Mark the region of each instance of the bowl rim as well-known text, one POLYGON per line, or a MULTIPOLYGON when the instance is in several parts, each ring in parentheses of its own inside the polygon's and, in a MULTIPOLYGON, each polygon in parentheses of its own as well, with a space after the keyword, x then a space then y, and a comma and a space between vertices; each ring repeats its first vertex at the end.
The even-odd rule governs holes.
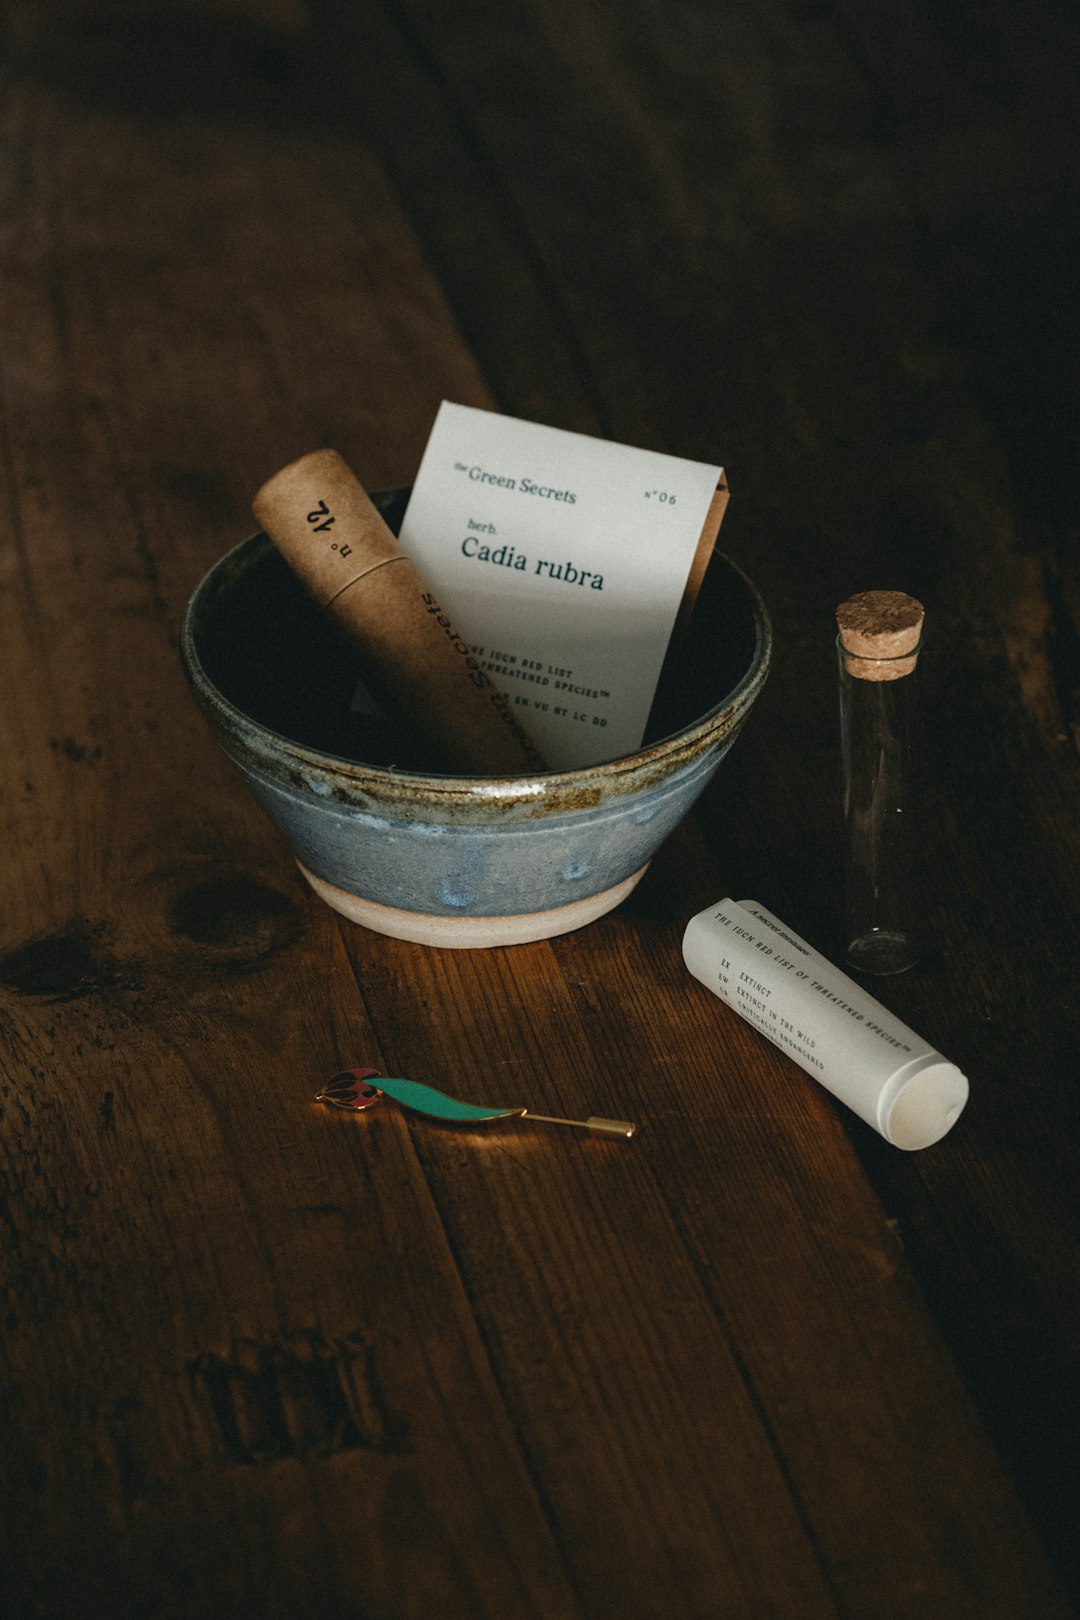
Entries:
MULTIPOLYGON (((182 669, 200 706, 247 754, 276 755, 280 764, 324 771, 378 797, 392 787, 394 798, 410 789, 422 797, 529 799, 551 791, 575 792, 601 776, 611 785, 627 778, 653 780, 678 766, 680 754, 690 759, 704 750, 716 731, 726 728, 737 711, 747 709, 759 693, 772 665, 773 635, 770 617, 762 596, 743 568, 722 550, 713 553, 739 577, 749 593, 754 623, 754 652, 741 678, 719 701, 688 724, 631 753, 568 769, 536 771, 498 777, 424 772, 370 764, 320 750, 277 731, 240 709, 209 677, 196 646, 195 621, 214 582, 230 563, 246 552, 274 553, 273 542, 260 530, 229 549, 212 563, 191 592, 182 620, 179 642, 182 669), (253 748, 257 736, 262 749, 253 748)), ((379 499, 386 504, 404 491, 381 491, 379 499)))

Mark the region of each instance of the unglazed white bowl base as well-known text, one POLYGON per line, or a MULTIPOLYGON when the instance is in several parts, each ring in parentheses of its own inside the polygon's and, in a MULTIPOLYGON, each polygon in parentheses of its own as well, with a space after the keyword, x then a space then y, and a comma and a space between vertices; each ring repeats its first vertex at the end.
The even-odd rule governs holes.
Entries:
POLYGON ((531 942, 578 929, 609 912, 630 894, 648 868, 648 862, 620 883, 587 898, 542 912, 501 916, 454 917, 410 912, 358 897, 317 877, 298 860, 299 869, 316 894, 341 915, 358 924, 389 937, 442 948, 482 948, 531 942))

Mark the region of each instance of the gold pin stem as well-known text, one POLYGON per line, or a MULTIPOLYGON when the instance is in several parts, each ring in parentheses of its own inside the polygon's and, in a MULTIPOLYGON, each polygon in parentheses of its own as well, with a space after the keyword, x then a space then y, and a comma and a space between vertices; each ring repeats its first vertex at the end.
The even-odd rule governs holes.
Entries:
POLYGON ((523 1109, 520 1117, 540 1122, 585 1129, 595 1134, 628 1138, 636 1132, 635 1123, 592 1115, 584 1121, 573 1120, 552 1116, 545 1116, 528 1109, 523 1109))

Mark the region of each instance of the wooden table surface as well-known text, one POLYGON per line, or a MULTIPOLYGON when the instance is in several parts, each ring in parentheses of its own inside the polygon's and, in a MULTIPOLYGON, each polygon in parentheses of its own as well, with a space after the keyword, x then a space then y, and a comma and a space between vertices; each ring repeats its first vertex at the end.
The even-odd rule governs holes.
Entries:
POLYGON ((1076 303, 1079 25, 1072 5, 788 0, 205 0, 204 5, 15 0, 5 6, 0 297, 0 538, 4 883, 0 916, 0 1379, 3 1397, 0 1611, 7 1617, 256 1617, 265 1620, 758 1620, 1058 1620, 1080 1596, 1077 955, 1080 692, 1076 303), (629 903, 578 934, 514 949, 449 953, 391 941, 346 924, 316 901, 207 733, 181 679, 176 640, 186 598, 209 563, 252 530, 250 495, 285 460, 327 443, 374 489, 409 481, 443 397, 727 466, 734 495, 722 542, 763 589, 777 632, 774 673, 730 760, 629 903), (925 960, 874 991, 968 1073, 973 1098, 953 1133, 923 1153, 895 1152, 687 976, 678 946, 688 916, 728 892, 757 898, 835 959, 838 942, 838 802, 832 609, 867 586, 902 587, 926 602, 925 960), (642 1126, 628 1145, 520 1130, 454 1133, 391 1109, 346 1116, 311 1104, 320 1080, 346 1063, 435 1080, 471 1075, 553 1112, 628 1115, 642 1126))

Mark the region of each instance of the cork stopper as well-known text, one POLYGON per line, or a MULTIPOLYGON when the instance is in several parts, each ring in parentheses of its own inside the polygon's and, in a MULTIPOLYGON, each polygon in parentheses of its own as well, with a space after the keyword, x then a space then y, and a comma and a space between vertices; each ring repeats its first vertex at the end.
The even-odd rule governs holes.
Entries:
POLYGON ((838 606, 836 616, 845 669, 855 678, 879 682, 903 678, 915 669, 921 644, 924 610, 922 604, 909 595, 896 591, 865 591, 852 596, 838 606))

